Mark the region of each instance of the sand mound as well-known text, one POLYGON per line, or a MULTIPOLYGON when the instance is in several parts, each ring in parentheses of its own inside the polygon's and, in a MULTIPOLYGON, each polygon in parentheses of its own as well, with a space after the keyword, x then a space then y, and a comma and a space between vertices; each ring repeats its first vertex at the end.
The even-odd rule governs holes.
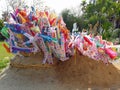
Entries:
POLYGON ((76 64, 75 61, 72 57, 71 60, 72 61, 68 61, 63 63, 59 63, 56 68, 56 73, 58 70, 60 81, 62 81, 64 83, 69 83, 74 82, 74 84, 80 86, 78 85, 82 85, 84 87, 93 87, 97 86, 102 87, 109 87, 116 84, 120 81, 120 74, 119 70, 115 68, 112 64, 107 66, 101 62, 98 62, 90 59, 84 56, 78 56, 77 59, 76 64))
POLYGON ((81 55, 77 55, 75 61, 75 56, 70 58, 71 59, 64 62, 59 61, 55 60, 54 61, 54 65, 43 65, 41 64, 41 60, 43 55, 39 56, 41 55, 37 54, 35 55, 21 59, 22 58, 16 57, 13 61, 12 59, 11 64, 13 67, 30 68, 36 68, 40 70, 41 69, 48 69, 45 67, 52 68, 48 70, 51 70, 50 72, 48 71, 47 73, 48 75, 52 75, 54 74, 55 77, 54 80, 58 80, 59 82, 63 84, 67 84, 69 87, 73 87, 73 86, 77 87, 81 86, 82 87, 109 87, 117 85, 120 83, 120 71, 113 65, 112 64, 106 65, 100 61, 99 62, 91 59, 87 57, 81 55), (54 73, 53 74, 49 74, 52 73, 54 73))

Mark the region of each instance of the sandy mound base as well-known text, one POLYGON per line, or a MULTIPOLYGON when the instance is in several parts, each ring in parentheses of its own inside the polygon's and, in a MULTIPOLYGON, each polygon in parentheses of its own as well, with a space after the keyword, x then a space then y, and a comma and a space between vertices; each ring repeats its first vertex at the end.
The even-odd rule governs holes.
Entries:
MULTIPOLYGON (((42 75, 43 76, 47 75, 46 74, 50 77, 53 77, 53 80, 58 81, 64 85, 64 84, 71 88, 74 87, 109 87, 120 86, 120 71, 113 65, 112 64, 106 65, 100 61, 99 62, 91 59, 87 57, 81 55, 77 55, 75 61, 75 56, 64 62, 59 61, 55 60, 54 61, 54 65, 43 65, 41 64, 41 60, 43 55, 42 54, 40 58, 40 55, 38 54, 32 56, 24 58, 23 59, 19 57, 14 58, 11 62, 11 66, 13 67, 22 68, 36 68, 29 72, 29 74, 34 72, 35 73, 33 70, 37 70, 36 72, 43 72, 42 75)), ((29 69, 20 69, 23 73, 27 71, 29 69)), ((31 77, 35 77, 34 75, 31 77)), ((43 78, 47 78, 49 77, 45 77, 43 78)))

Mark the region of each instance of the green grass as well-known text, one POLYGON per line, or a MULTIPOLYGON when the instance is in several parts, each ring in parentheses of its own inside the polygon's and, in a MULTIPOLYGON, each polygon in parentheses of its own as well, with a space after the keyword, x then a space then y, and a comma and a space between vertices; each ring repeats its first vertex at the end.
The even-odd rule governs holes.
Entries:
POLYGON ((7 66, 9 62, 11 57, 13 57, 13 54, 7 52, 3 46, 1 45, 5 42, 0 42, 0 73, 1 71, 1 70, 7 66))

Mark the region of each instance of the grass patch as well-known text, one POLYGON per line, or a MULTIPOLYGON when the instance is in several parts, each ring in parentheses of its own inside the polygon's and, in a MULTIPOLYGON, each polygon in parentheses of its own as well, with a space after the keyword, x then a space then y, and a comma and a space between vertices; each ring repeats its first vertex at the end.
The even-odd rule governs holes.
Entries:
POLYGON ((7 52, 3 46, 1 45, 5 42, 0 42, 0 60, 2 60, 6 57, 12 57, 14 55, 12 54, 7 52))
POLYGON ((9 62, 11 57, 13 57, 13 54, 7 52, 3 46, 1 45, 5 42, 0 42, 0 71, 7 66, 9 62))
MULTIPOLYGON (((0 71, 2 71, 2 69, 6 67, 8 64, 10 60, 10 58, 8 58, 6 59, 0 60, 0 71)), ((6 57, 5 56, 5 58, 6 58, 6 57)))

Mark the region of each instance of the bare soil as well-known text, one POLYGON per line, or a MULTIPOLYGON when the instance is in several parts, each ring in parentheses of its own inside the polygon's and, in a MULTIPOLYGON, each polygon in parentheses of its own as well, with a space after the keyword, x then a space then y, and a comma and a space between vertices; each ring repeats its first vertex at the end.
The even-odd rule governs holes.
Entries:
POLYGON ((62 62, 56 59, 54 59, 54 65, 42 65, 41 63, 42 57, 43 59, 42 55, 37 54, 32 56, 24 58, 23 59, 19 57, 14 58, 11 62, 12 68, 11 66, 2 73, 1 72, 0 79, 0 90, 120 90, 120 62, 112 64, 105 65, 104 63, 100 61, 96 61, 84 56, 76 54, 78 55, 75 56, 70 58, 69 60, 62 62))

